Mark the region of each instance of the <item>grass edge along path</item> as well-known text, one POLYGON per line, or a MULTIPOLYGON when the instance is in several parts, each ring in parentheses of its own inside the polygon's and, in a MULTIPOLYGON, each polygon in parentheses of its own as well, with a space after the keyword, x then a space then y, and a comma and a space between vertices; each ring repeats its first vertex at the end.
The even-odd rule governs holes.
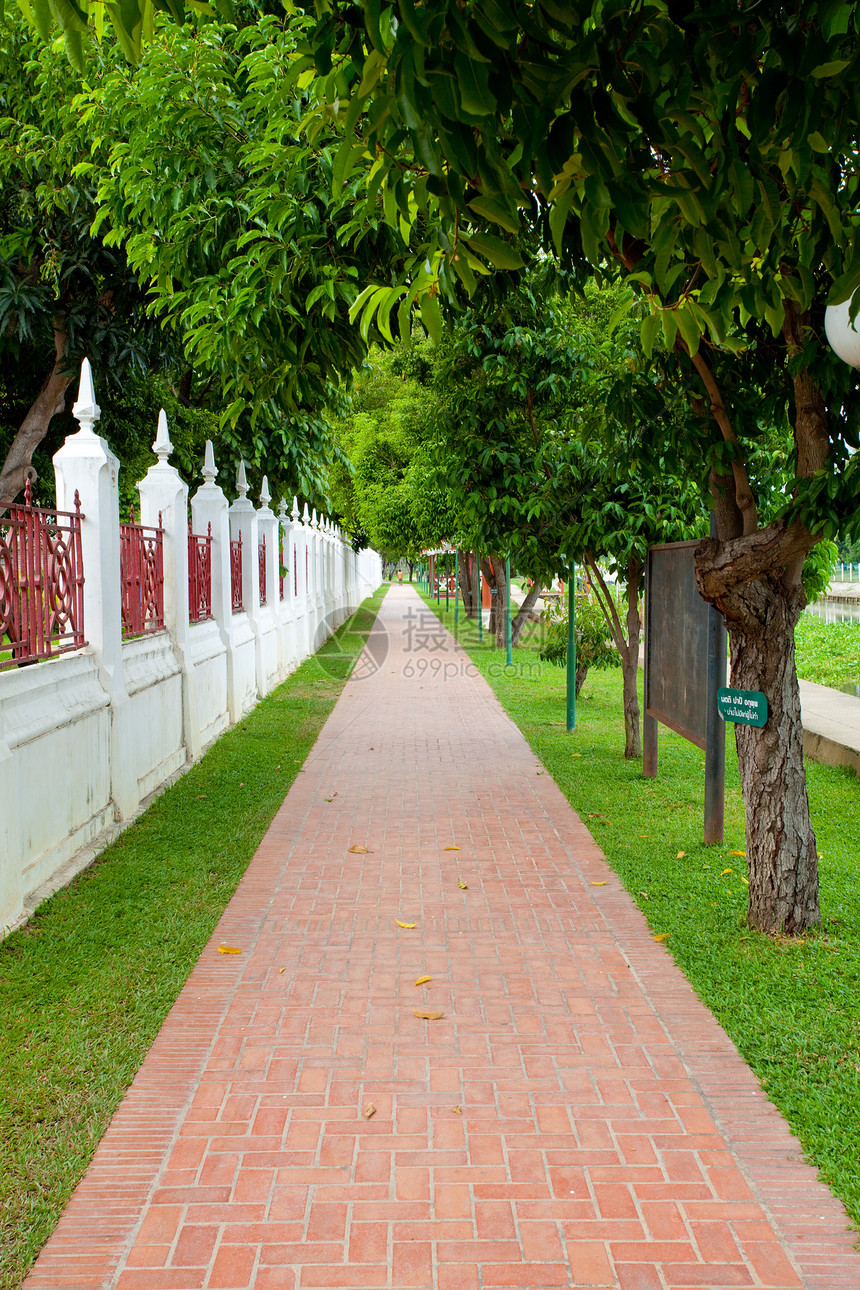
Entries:
POLYGON ((478 646, 476 624, 461 614, 459 623, 426 595, 425 602, 459 641, 541 763, 585 823, 657 938, 663 941, 695 991, 724 1028, 802 1144, 804 1153, 845 1206, 855 1225, 860 1225, 860 934, 860 894, 856 877, 860 858, 860 779, 851 771, 806 759, 808 787, 820 858, 822 927, 801 938, 769 938, 748 928, 744 812, 733 737, 727 731, 725 843, 711 848, 702 845, 704 753, 661 725, 657 779, 645 780, 640 761, 625 762, 620 670, 590 671, 577 704, 575 732, 565 732, 565 671, 538 659, 534 630, 530 649, 527 629, 508 669, 503 651, 486 642, 478 646))
POLYGON ((381 586, 321 648, 229 731, 65 888, 40 905, 30 921, 0 944, 0 1288, 17 1290, 85 1170, 105 1130, 339 696, 375 620, 387 586, 381 586))

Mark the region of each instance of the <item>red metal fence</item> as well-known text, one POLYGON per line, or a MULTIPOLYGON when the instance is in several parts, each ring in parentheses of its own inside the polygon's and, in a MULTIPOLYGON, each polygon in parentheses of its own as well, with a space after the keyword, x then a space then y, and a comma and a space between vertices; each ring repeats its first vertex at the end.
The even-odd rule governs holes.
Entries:
POLYGON ((123 638, 128 639, 164 629, 163 564, 163 533, 160 513, 158 528, 137 524, 132 506, 130 522, 120 524, 121 601, 123 638))
POLYGON ((80 498, 75 492, 75 513, 33 506, 30 480, 25 483, 25 502, 23 506, 11 505, 0 519, 0 669, 48 658, 84 647, 83 586, 80 498))
POLYGON ((195 535, 188 529, 189 618, 192 623, 203 621, 212 617, 212 590, 211 565, 212 526, 209 522, 207 535, 195 535))
POLYGON ((241 533, 238 539, 230 542, 230 563, 231 583, 232 613, 241 612, 243 608, 242 545, 241 533))
POLYGON ((261 606, 267 604, 266 575, 267 566, 266 563, 266 543, 264 537, 258 545, 259 592, 259 602, 261 606))

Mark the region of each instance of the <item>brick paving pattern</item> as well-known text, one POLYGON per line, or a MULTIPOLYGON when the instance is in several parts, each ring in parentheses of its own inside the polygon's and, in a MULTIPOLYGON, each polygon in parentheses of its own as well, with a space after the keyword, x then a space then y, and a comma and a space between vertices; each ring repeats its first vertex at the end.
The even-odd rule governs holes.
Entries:
POLYGON ((724 1033, 695 996, 603 860, 600 850, 461 652, 406 586, 388 593, 369 654, 341 698, 97 1151, 94 1161, 26 1282, 27 1290, 307 1290, 311 1287, 468 1290, 575 1286, 612 1290, 716 1290, 719 1286, 859 1290, 860 1264, 844 1210, 802 1160, 799 1146, 724 1033), (445 1012, 440 1020, 419 1019, 414 1008, 445 1012), (242 955, 218 954, 218 944, 241 946, 242 955))

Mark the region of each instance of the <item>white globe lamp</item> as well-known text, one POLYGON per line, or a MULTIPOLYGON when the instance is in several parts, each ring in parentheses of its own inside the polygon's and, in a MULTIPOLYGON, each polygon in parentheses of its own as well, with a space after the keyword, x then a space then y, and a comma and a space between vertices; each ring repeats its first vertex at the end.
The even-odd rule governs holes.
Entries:
POLYGON ((850 366, 860 369, 860 313, 851 321, 849 317, 851 298, 839 304, 827 307, 825 311, 825 331, 829 343, 837 355, 850 366))

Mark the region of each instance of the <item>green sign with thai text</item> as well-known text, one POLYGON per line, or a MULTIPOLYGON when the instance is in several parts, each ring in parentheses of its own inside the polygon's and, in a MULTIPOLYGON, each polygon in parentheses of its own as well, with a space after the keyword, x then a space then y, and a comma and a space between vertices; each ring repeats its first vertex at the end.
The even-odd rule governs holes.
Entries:
POLYGON ((762 692, 749 691, 726 687, 718 690, 717 699, 719 715, 726 722, 762 727, 766 724, 768 712, 768 700, 762 692))

